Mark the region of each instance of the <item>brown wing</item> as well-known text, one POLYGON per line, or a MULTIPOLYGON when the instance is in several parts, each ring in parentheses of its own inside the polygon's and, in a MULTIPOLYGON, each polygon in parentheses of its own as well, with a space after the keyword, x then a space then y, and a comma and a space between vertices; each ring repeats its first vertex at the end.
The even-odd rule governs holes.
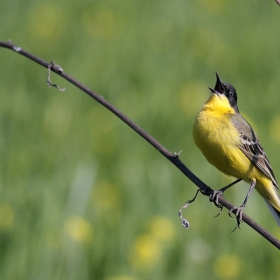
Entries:
POLYGON ((235 114, 232 119, 234 125, 238 130, 240 134, 241 142, 240 147, 239 147, 242 151, 250 160, 253 163, 267 176, 271 179, 274 185, 279 189, 277 182, 269 161, 254 131, 247 121, 239 114, 235 114))

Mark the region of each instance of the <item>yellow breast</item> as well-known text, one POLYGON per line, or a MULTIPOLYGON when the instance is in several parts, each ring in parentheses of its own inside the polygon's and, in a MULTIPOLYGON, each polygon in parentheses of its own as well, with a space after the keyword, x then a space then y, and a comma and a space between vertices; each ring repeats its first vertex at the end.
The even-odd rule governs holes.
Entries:
POLYGON ((208 161, 218 169, 224 173, 236 177, 241 178, 247 181, 247 177, 249 169, 252 165, 250 161, 239 148, 240 138, 239 133, 234 126, 233 122, 231 120, 231 116, 236 113, 230 106, 227 100, 223 100, 222 97, 213 94, 205 104, 199 114, 197 115, 193 129, 193 136, 196 144, 208 161))

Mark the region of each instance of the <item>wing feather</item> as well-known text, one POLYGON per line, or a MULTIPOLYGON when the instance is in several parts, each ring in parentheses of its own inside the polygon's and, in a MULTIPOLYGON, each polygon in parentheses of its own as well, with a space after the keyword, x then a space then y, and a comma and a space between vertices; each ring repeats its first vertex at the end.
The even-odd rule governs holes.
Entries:
POLYGON ((258 139, 256 134, 250 125, 240 114, 235 114, 232 119, 234 125, 240 133, 240 149, 249 159, 252 163, 262 171, 265 175, 271 179, 275 187, 279 189, 276 179, 269 161, 258 139))

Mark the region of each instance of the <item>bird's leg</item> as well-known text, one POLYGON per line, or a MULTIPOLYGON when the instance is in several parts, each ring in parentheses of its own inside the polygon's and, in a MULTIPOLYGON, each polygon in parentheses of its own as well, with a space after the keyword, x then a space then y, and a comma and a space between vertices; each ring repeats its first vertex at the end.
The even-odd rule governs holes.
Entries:
MULTIPOLYGON (((222 205, 219 204, 218 200, 220 196, 223 196, 223 193, 232 186, 241 181, 242 179, 240 179, 240 178, 236 180, 230 184, 216 191, 215 189, 212 194, 210 196, 210 198, 209 196, 211 202, 215 202, 214 203, 217 207, 222 209, 222 205)), ((219 212, 218 216, 220 214, 219 212)))
POLYGON ((233 231, 232 232, 236 230, 238 226, 239 230, 240 229, 240 225, 242 221, 242 218, 243 212, 247 203, 248 199, 251 194, 252 190, 255 188, 256 184, 256 180, 253 178, 251 182, 251 184, 248 192, 246 196, 244 201, 240 207, 235 207, 231 209, 228 213, 231 218, 233 216, 231 215, 236 209, 235 215, 237 220, 237 224, 233 231))

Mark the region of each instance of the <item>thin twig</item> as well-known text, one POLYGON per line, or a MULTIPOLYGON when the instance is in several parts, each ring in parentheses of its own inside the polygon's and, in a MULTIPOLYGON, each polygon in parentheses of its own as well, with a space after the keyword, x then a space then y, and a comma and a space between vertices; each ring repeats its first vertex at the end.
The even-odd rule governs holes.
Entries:
POLYGON ((56 84, 52 83, 50 78, 51 74, 52 67, 53 68, 57 70, 61 73, 63 72, 63 70, 60 66, 55 64, 54 61, 51 61, 48 66, 47 84, 50 88, 50 86, 57 88, 59 91, 63 92, 67 89, 65 88, 61 88, 56 84))
MULTIPOLYGON (((44 67, 50 69, 57 74, 67 80, 93 98, 109 110, 123 121, 148 142, 170 161, 184 174, 197 186, 204 195, 209 196, 213 193, 213 190, 209 187, 190 171, 183 163, 179 158, 178 154, 174 154, 169 151, 151 136, 140 127, 102 97, 97 94, 64 72, 61 67, 54 65, 51 68, 49 63, 15 45, 10 41, 7 42, 0 42, 0 46, 14 51, 30 59, 44 67)), ((260 234, 272 244, 280 250, 280 241, 259 225, 247 215, 243 213, 243 221, 260 234)), ((234 206, 222 197, 219 197, 218 202, 223 206, 230 210, 234 207, 234 206)), ((232 212, 235 214, 235 211, 232 212)))
POLYGON ((186 229, 188 229, 190 225, 190 224, 187 219, 183 218, 182 214, 182 210, 188 208, 186 207, 190 207, 188 206, 195 201, 197 196, 200 191, 200 190, 199 188, 196 192, 196 193, 193 199, 189 200, 179 209, 179 213, 178 214, 180 219, 182 223, 182 226, 186 229))

